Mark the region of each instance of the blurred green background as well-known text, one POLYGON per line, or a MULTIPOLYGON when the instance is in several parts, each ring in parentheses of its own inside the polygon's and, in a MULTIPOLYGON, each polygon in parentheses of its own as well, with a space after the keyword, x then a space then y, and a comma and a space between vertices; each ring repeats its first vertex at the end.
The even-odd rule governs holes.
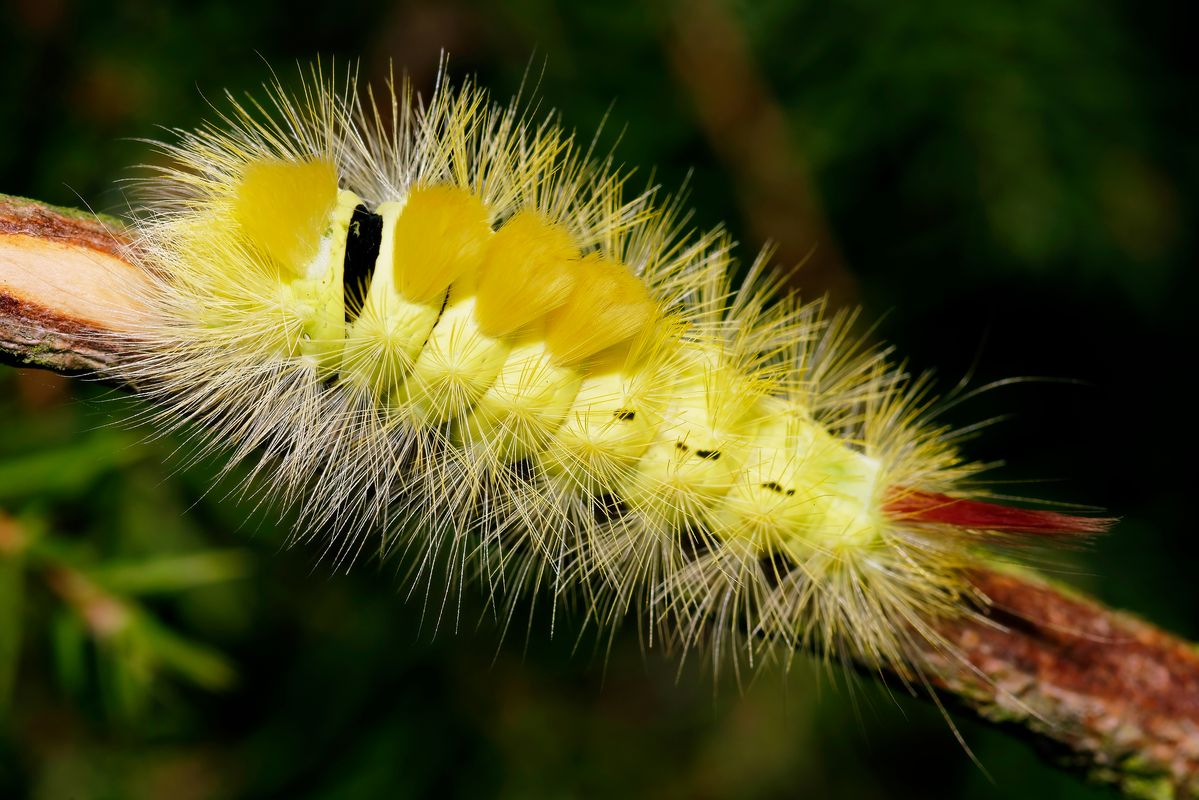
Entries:
MULTIPOLYGON (((1199 635, 1193 518, 1187 510, 1194 446, 1187 353, 1195 298, 1196 102, 1185 60, 1191 37, 1167 2, 820 2, 773 0, 740 3, 546 2, 207 2, 4 0, 0 13, 0 191, 119 213, 124 202, 115 182, 152 155, 136 138, 161 136, 158 126, 194 127, 226 88, 238 93, 315 56, 355 59, 375 78, 393 61, 428 90, 444 47, 455 78, 474 73, 502 99, 516 91, 529 68, 543 102, 588 137, 604 119, 620 158, 673 189, 689 175, 697 225, 727 221, 749 254, 770 239, 786 264, 810 258, 796 280, 806 293, 860 304, 916 370, 936 367, 947 390, 969 373, 972 386, 1011 376, 1049 376, 1073 383, 1026 383, 986 393, 946 413, 957 424, 1011 415, 967 445, 971 457, 1007 462, 993 474, 1012 493, 1104 507, 1123 518, 1113 534, 1054 566, 1071 582, 1192 638, 1199 635)), ((433 635, 390 567, 361 562, 350 574, 333 573, 314 547, 288 548, 271 514, 236 505, 212 487, 212 464, 180 470, 174 441, 151 441, 112 424, 134 410, 125 398, 88 383, 0 366, 0 798, 456 798, 1099 797, 1107 794, 1045 766, 1027 745, 959 717, 956 722, 992 779, 972 764, 931 705, 800 665, 787 676, 768 671, 745 691, 642 650, 633 630, 618 636, 609 658, 562 626, 552 639, 544 615, 502 642, 477 597, 466 596, 460 631, 433 635)))

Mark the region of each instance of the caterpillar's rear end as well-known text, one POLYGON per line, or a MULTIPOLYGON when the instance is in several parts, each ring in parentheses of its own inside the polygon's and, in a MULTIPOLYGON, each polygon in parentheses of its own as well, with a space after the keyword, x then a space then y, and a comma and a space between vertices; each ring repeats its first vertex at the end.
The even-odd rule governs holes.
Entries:
POLYGON ((471 87, 439 89, 426 107, 389 85, 379 104, 315 72, 298 98, 272 89, 268 113, 234 103, 224 126, 183 134, 165 149, 174 163, 150 179, 135 255, 155 278, 129 377, 161 401, 161 418, 172 427, 191 423, 206 446, 256 461, 256 488, 301 510, 300 536, 327 533, 330 551, 347 562, 364 549, 404 552, 414 586, 443 585, 430 601, 439 609, 466 578, 479 578, 492 600, 506 609, 524 590, 544 590, 606 628, 636 614, 667 644, 708 647, 717 658, 807 647, 906 674, 904 653, 914 637, 937 644, 936 620, 970 612, 978 598, 966 575, 991 544, 1014 536, 1093 532, 1102 522, 1046 512, 1006 509, 961 495, 976 467, 961 461, 946 430, 927 421, 928 393, 851 335, 852 318, 791 297, 759 258, 737 286, 730 242, 720 231, 694 236, 683 230, 677 203, 623 190, 629 175, 585 155, 553 121, 534 122, 471 87))

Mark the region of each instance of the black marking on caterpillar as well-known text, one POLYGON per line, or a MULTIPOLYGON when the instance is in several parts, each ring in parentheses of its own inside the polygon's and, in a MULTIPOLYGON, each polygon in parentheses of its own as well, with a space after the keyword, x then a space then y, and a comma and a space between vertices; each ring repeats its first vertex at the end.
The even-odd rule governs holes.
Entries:
POLYGON ((345 297, 345 321, 350 322, 357 317, 376 267, 380 249, 383 226, 383 217, 373 213, 364 205, 358 205, 354 210, 346 238, 343 277, 345 297))

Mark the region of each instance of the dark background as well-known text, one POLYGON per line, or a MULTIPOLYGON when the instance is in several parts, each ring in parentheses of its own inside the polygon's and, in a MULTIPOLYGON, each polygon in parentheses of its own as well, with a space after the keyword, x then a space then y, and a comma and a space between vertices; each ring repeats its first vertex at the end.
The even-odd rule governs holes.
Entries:
MULTIPOLYGON (((1059 577, 1187 636, 1199 636, 1199 585, 1194 578, 1192 350, 1195 291, 1196 120, 1189 32, 1166 3, 1078 0, 828 4, 793 0, 728 3, 359 3, 6 0, 0 7, 0 192, 120 212, 118 180, 151 154, 136 138, 161 136, 157 126, 194 127, 226 88, 238 94, 317 56, 351 62, 376 79, 392 60, 428 90, 444 47, 455 79, 473 73, 502 100, 530 73, 543 103, 588 138, 603 120, 620 157, 674 189, 689 175, 697 226, 727 221, 749 255, 770 239, 784 264, 810 258, 796 280, 805 293, 858 304, 916 371, 935 367, 945 390, 1015 376, 1056 378, 988 391, 946 412, 957 425, 1004 416, 965 446, 1013 494, 1102 507, 1123 518, 1112 534, 1053 563, 1059 577)), ((787 676, 768 671, 745 690, 641 650, 634 630, 618 636, 609 658, 565 628, 550 638, 544 614, 502 642, 476 596, 466 596, 458 633, 432 630, 390 568, 362 562, 348 575, 333 572, 312 546, 287 549, 271 518, 209 492, 211 465, 179 470, 171 444, 105 425, 127 413, 124 401, 82 382, 0 367, 0 512, 31 546, 0 553, 0 797, 52 798, 697 797, 1099 797, 1105 794, 1043 765, 1028 745, 959 717, 954 721, 992 779, 970 762, 933 706, 800 664, 787 676), (64 574, 105 588, 100 596, 71 593, 64 574)))

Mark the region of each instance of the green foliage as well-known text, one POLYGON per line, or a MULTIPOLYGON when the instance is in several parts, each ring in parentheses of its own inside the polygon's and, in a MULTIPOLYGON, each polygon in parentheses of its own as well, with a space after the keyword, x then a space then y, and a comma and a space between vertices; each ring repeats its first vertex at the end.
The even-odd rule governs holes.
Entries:
MULTIPOLYGON (((176 630, 140 599, 147 596, 172 596, 202 587, 246 577, 252 564, 246 551, 202 549, 179 554, 170 551, 181 544, 155 526, 162 551, 135 555, 125 552, 137 541, 136 530, 107 532, 93 503, 100 492, 119 492, 123 474, 133 474, 138 461, 157 456, 155 449, 130 434, 115 429, 77 430, 74 437, 55 445, 31 449, 20 433, 0 447, 0 616, 0 717, 7 718, 18 700, 13 691, 21 679, 22 662, 38 663, 47 657, 41 653, 23 659, 23 647, 48 647, 62 690, 84 702, 93 696, 113 720, 141 724, 155 709, 155 701, 173 680, 209 691, 225 690, 237 680, 234 666, 215 649, 176 630), (43 642, 38 623, 48 619, 50 636, 43 642), (117 546, 106 549, 100 545, 106 541, 117 546), (21 636, 28 627, 34 635, 21 636)), ((0 384, 11 391, 18 378, 5 369, 0 384)), ((60 424, 74 415, 60 408, 60 424)), ((20 412, 7 403, 6 413, 13 416, 20 412)))

